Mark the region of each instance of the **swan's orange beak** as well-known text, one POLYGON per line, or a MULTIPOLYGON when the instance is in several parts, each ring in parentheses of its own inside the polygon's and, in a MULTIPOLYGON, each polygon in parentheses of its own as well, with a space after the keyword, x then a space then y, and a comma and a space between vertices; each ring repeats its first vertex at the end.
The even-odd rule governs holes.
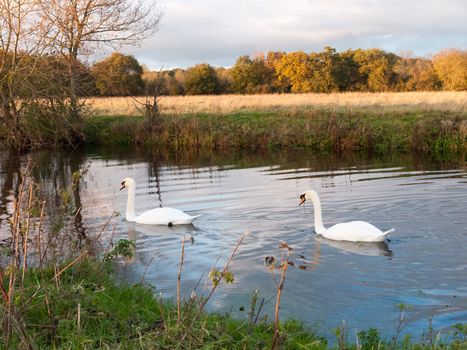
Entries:
POLYGON ((301 194, 303 195, 300 195, 300 201, 299 206, 301 205, 306 201, 305 194, 301 194))
POLYGON ((125 181, 123 181, 122 183, 121 181, 121 186, 123 186, 119 189, 122 190, 125 188, 125 181))

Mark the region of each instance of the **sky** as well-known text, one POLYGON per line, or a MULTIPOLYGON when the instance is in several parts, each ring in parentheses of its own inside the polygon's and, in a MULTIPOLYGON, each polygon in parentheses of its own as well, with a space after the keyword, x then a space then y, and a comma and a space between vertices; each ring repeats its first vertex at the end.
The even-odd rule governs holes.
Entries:
POLYGON ((443 49, 450 48, 467 49, 467 0, 233 0, 158 0, 157 5, 163 13, 158 32, 141 43, 139 47, 122 48, 122 53, 135 55, 139 62, 154 70, 190 67, 199 63, 208 63, 214 66, 232 67, 241 55, 254 55, 271 51, 291 51, 319 52, 326 46, 334 47, 339 51, 360 48, 379 48, 398 54, 409 51, 415 56, 427 57, 443 49))

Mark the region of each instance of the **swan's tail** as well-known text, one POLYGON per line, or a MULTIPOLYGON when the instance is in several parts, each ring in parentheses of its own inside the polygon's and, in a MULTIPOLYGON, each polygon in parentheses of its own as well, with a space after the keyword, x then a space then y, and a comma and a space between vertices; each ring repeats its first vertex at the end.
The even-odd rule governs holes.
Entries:
POLYGON ((392 228, 388 230, 382 233, 384 234, 382 235, 386 236, 395 231, 395 228, 392 228))
POLYGON ((192 224, 193 221, 200 216, 202 215, 201 214, 194 216, 192 216, 186 215, 188 216, 184 219, 172 221, 168 223, 168 226, 178 225, 191 224, 192 224))
POLYGON ((197 218, 203 214, 197 214, 199 215, 192 216, 188 219, 186 220, 185 224, 192 224, 193 221, 197 218))

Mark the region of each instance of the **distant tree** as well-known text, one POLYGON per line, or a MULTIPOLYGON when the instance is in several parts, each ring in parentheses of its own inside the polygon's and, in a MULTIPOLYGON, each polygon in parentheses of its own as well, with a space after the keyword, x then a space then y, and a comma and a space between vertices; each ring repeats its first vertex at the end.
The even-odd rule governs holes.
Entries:
POLYGON ((173 69, 170 74, 172 78, 173 86, 174 87, 169 87, 169 94, 172 95, 186 95, 185 86, 186 71, 183 69, 173 69))
POLYGON ((267 65, 265 60, 261 57, 251 59, 249 56, 240 56, 231 70, 233 92, 242 93, 258 93, 271 92, 271 82, 274 76, 274 71, 267 65))
POLYGON ((247 93, 247 92, 251 93, 251 88, 255 86, 257 83, 251 79, 250 74, 252 70, 252 61, 249 56, 240 56, 236 61, 235 65, 231 68, 232 83, 232 87, 234 92, 241 93, 247 93), (250 91, 248 91, 248 87, 250 87, 250 91))
POLYGON ((279 80, 277 74, 277 68, 282 58, 287 53, 278 51, 270 51, 266 53, 266 58, 265 62, 267 66, 273 73, 272 79, 270 83, 271 88, 272 92, 286 92, 289 88, 288 86, 284 86, 279 80))
POLYGON ((442 51, 435 55, 432 60, 435 72, 441 81, 445 90, 467 90, 467 50, 450 49, 448 50, 442 51))
POLYGON ((412 73, 413 60, 408 54, 407 57, 399 57, 399 58, 394 67, 394 71, 397 75, 397 81, 395 87, 394 87, 396 91, 411 91, 408 85, 408 81, 410 80, 412 73))
POLYGON ((361 79, 359 86, 360 90, 364 90, 377 92, 390 90, 395 78, 393 74, 392 68, 397 61, 397 56, 393 54, 389 54, 382 50, 378 49, 369 49, 367 50, 357 49, 354 54, 354 59, 359 66, 359 71, 361 79))
POLYGON ((167 85, 166 76, 165 72, 151 71, 145 70, 143 66, 143 71, 142 78, 144 82, 145 92, 152 92, 153 94, 157 94, 157 96, 168 95, 168 90, 167 85))
MULTIPOLYGON (((144 65, 142 65, 143 71, 142 76, 141 76, 144 83, 145 89, 148 89, 152 91, 158 87, 155 86, 164 86, 164 92, 165 90, 165 82, 163 82, 160 76, 159 72, 150 70, 144 65)), ((160 94, 162 94, 161 91, 160 94)))
POLYGON ((184 70, 180 69, 172 69, 174 70, 162 71, 149 71, 145 70, 142 77, 145 85, 145 89, 151 91, 157 90, 158 96, 165 95, 172 95, 172 96, 185 94, 184 87, 184 70))
POLYGON ((142 78, 143 68, 133 56, 129 55, 124 55, 120 53, 113 53, 107 58, 95 64, 92 68, 92 73, 96 82, 96 87, 100 95, 107 96, 118 96, 139 95, 143 93, 144 89, 144 83, 142 78))
POLYGON ((216 67, 216 73, 218 77, 220 86, 219 91, 220 89, 220 93, 232 93, 233 91, 232 84, 233 82, 231 72, 231 68, 218 67, 217 69, 216 67))
POLYGON ((184 71, 181 69, 174 69, 174 70, 167 71, 165 75, 166 85, 167 94, 172 96, 179 95, 183 95, 185 94, 184 85, 184 71))
POLYGON ((271 68, 273 68, 279 63, 282 58, 282 57, 286 55, 286 53, 281 51, 268 51, 266 55, 266 61, 267 65, 271 68))
POLYGON ((442 83, 436 74, 433 64, 430 60, 418 58, 414 59, 414 63, 411 70, 411 77, 407 83, 408 90, 425 91, 429 91, 438 90, 442 87, 442 83))
POLYGON ((335 68, 335 73, 336 83, 338 87, 339 91, 354 91, 358 89, 359 84, 363 80, 360 75, 358 63, 354 60, 355 51, 349 49, 338 54, 338 60, 337 64, 335 68))
POLYGON ((339 65, 339 56, 334 48, 329 47, 325 47, 324 51, 319 53, 311 53, 310 57, 312 73, 311 80, 312 92, 322 92, 327 93, 335 91, 338 91, 338 77, 337 77, 339 65))
POLYGON ((215 69, 209 64, 204 63, 202 64, 198 64, 190 68, 186 71, 185 82, 185 89, 186 93, 190 95, 213 94, 218 94, 220 91, 220 83, 215 69))
POLYGON ((302 51, 294 52, 284 54, 276 65, 276 75, 280 85, 282 86, 285 91, 298 93, 311 92, 312 90, 311 79, 313 72, 312 66, 309 55, 302 51))
POLYGON ((397 82, 394 89, 398 91, 428 91, 437 90, 441 87, 441 82, 438 78, 434 70, 433 64, 430 60, 421 58, 400 57, 395 65, 393 69, 397 77, 397 82))

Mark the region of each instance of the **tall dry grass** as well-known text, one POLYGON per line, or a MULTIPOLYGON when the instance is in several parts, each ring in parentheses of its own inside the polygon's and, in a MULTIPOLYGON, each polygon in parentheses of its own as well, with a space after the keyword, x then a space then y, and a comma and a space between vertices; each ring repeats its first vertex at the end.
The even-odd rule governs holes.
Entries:
MULTIPOLYGON (((353 92, 325 94, 273 94, 251 95, 213 95, 191 96, 162 96, 159 101, 162 114, 212 113, 222 114, 242 110, 260 110, 280 108, 309 108, 356 109, 375 108, 385 111, 440 110, 446 111, 463 112, 467 111, 467 91, 440 91, 436 92, 396 92, 374 93, 353 92)), ((89 102, 95 115, 126 115, 130 116, 143 114, 137 107, 146 101, 144 97, 133 98, 129 97, 92 98, 89 102)))

